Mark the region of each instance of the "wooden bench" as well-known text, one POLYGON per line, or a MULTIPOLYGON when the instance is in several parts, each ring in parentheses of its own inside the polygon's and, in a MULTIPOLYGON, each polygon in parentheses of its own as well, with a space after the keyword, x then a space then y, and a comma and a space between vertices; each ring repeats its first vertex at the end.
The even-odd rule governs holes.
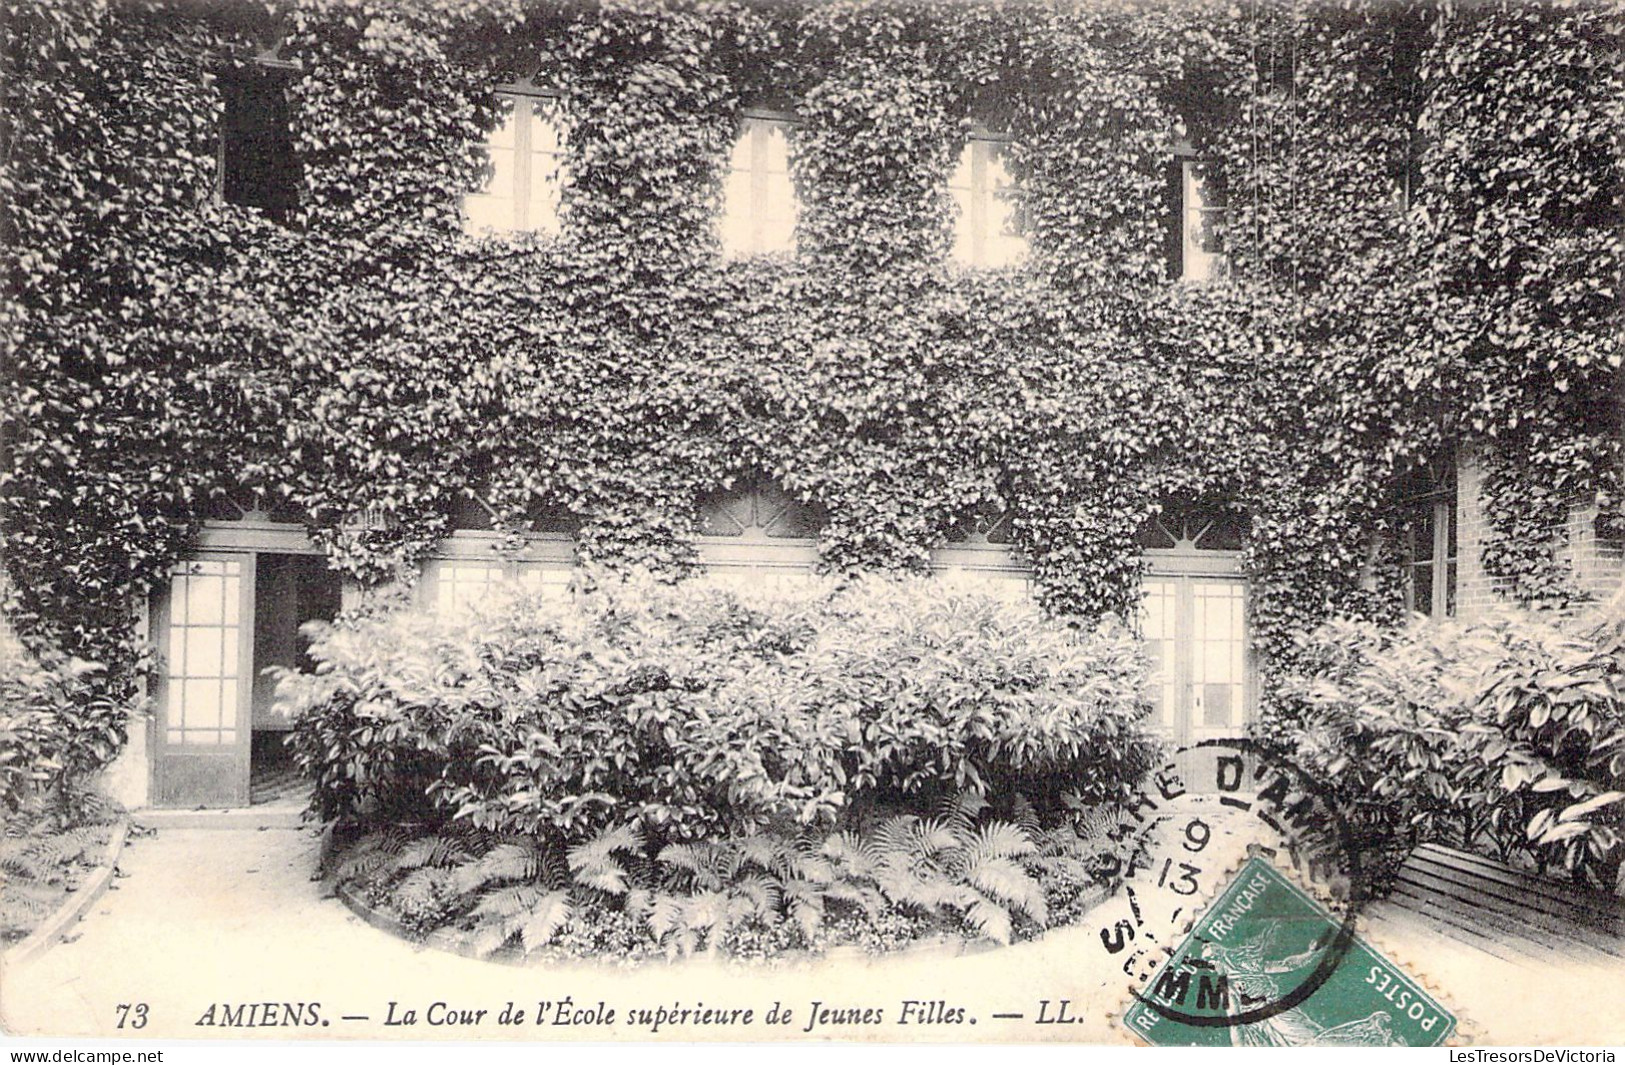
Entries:
POLYGON ((1548 965, 1554 959, 1617 965, 1625 958, 1625 899, 1582 889, 1512 868, 1493 860, 1430 843, 1417 847, 1399 869, 1391 897, 1368 908, 1369 917, 1412 931, 1456 941, 1518 965, 1548 965))

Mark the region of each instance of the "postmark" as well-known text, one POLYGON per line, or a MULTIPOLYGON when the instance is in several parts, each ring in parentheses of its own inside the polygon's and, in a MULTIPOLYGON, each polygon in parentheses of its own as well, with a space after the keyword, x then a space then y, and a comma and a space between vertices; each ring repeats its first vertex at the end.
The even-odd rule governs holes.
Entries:
MULTIPOLYGON (((1229 882, 1230 875, 1251 857, 1262 855, 1289 868, 1323 900, 1351 920, 1366 896, 1356 839, 1335 805, 1313 779, 1248 740, 1217 740, 1181 749, 1149 777, 1146 788, 1128 811, 1126 829, 1132 836, 1122 874, 1122 891, 1100 911, 1099 942, 1128 979, 1129 993, 1137 993, 1178 942, 1201 908, 1229 882)), ((1333 946, 1346 946, 1348 934, 1333 946)))
POLYGON ((1339 947, 1349 923, 1321 906, 1266 859, 1249 859, 1154 977, 1151 986, 1124 1015, 1123 1024, 1140 1039, 1158 1046, 1438 1046, 1454 1032, 1457 1018, 1405 972, 1354 934, 1339 947))

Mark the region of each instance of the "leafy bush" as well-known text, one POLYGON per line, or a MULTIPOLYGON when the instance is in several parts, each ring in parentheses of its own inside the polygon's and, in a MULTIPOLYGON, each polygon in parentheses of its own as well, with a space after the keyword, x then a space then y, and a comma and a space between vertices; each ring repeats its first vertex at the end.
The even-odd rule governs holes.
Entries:
POLYGON ((1144 664, 1136 639, 1117 625, 1082 633, 1046 619, 1035 607, 1005 603, 931 582, 868 580, 774 596, 750 596, 699 580, 676 585, 604 578, 567 601, 520 593, 450 617, 404 612, 314 628, 315 675, 283 674, 279 695, 293 711, 295 755, 316 781, 312 808, 324 818, 361 814, 388 820, 455 819, 488 831, 572 844, 632 820, 669 842, 742 834, 768 824, 833 826, 856 803, 912 796, 927 804, 962 790, 1029 795, 1043 810, 1058 810, 1067 792, 1089 804, 1121 799, 1156 760, 1156 744, 1142 727, 1144 664))
POLYGON ((99 664, 64 656, 31 657, 15 638, 0 628, 0 804, 12 815, 26 807, 39 807, 65 827, 83 820, 92 795, 86 788, 94 774, 107 765, 124 745, 128 703, 103 689, 99 664))
POLYGON ((1285 681, 1260 730, 1290 748, 1293 757, 1321 772, 1382 844, 1401 847, 1417 839, 1491 848, 1502 860, 1518 860, 1625 893, 1625 835, 1620 818, 1625 806, 1625 620, 1616 608, 1598 619, 1509 610, 1469 625, 1416 620, 1398 632, 1347 621, 1331 623, 1302 639, 1305 670, 1285 681))

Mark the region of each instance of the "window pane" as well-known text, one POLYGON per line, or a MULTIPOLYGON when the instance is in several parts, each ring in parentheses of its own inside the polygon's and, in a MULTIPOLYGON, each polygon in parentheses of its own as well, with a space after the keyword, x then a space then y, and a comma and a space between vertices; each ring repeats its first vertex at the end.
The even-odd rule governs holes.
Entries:
MULTIPOLYGON (((222 707, 222 682, 217 679, 188 679, 181 684, 181 707, 180 724, 183 729, 189 731, 201 728, 218 728, 221 723, 222 707)), ((228 686, 234 690, 236 685, 233 681, 228 686)))
POLYGON ((190 677, 216 677, 235 674, 234 667, 223 674, 224 661, 223 636, 235 637, 236 629, 202 628, 189 628, 185 631, 185 644, 184 675, 190 677))
POLYGON ((746 118, 731 157, 730 173, 725 178, 723 212, 718 224, 723 246, 734 254, 793 251, 795 223, 798 211, 794 189, 788 170, 788 126, 784 123, 758 118, 746 118))
POLYGON ((1435 530, 1433 505, 1429 503, 1413 508, 1413 558, 1418 561, 1431 561, 1434 557, 1435 530))
POLYGON ((500 231, 510 230, 513 225, 513 200, 484 196, 472 196, 465 199, 464 204, 468 231, 474 234, 483 230, 500 231))
POLYGON ((1224 683, 1210 683, 1203 684, 1202 698, 1203 702, 1202 722, 1204 727, 1213 728, 1227 728, 1234 724, 1233 717, 1233 708, 1238 702, 1235 685, 1224 683))
POLYGON ((786 128, 783 124, 771 123, 765 125, 765 154, 762 160, 762 166, 768 174, 788 174, 788 140, 786 128))
POLYGON ((1226 270, 1222 242, 1223 203, 1209 177, 1206 163, 1186 159, 1182 164, 1182 217, 1183 277, 1188 280, 1207 280, 1224 276, 1226 270))
POLYGON ((725 184, 723 212, 720 221, 720 236, 725 248, 735 252, 749 252, 752 248, 752 222, 750 204, 752 178, 748 169, 735 169, 728 174, 725 184))
POLYGON ((518 98, 509 94, 498 94, 498 106, 501 117, 496 127, 488 137, 487 144, 492 149, 503 148, 512 149, 516 143, 516 135, 519 118, 518 98))
POLYGON ((535 113, 530 132, 530 175, 528 228, 535 231, 555 234, 559 228, 559 207, 565 157, 565 138, 563 130, 551 113, 553 109, 548 101, 537 100, 535 104, 535 113))
POLYGON ((1412 566, 1413 610, 1425 614, 1433 614, 1433 566, 1425 563, 1412 566))
POLYGON ((185 619, 183 624, 194 625, 209 625, 220 624, 224 618, 226 581, 223 577, 195 574, 182 579, 184 608, 179 615, 185 619))
POLYGON ((545 233, 557 233, 559 229, 560 179, 557 164, 557 157, 536 156, 532 164, 530 194, 528 209, 528 228, 533 231, 545 233))

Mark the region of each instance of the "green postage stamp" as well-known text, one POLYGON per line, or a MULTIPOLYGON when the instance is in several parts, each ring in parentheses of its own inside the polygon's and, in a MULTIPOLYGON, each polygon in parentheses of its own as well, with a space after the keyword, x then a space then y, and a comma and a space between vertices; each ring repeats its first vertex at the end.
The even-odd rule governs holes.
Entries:
POLYGON ((1352 926, 1333 916, 1267 862, 1257 857, 1249 859, 1125 1013, 1122 1021, 1139 1039, 1158 1046, 1438 1046, 1454 1031, 1457 1020, 1409 976, 1353 934, 1352 926))

